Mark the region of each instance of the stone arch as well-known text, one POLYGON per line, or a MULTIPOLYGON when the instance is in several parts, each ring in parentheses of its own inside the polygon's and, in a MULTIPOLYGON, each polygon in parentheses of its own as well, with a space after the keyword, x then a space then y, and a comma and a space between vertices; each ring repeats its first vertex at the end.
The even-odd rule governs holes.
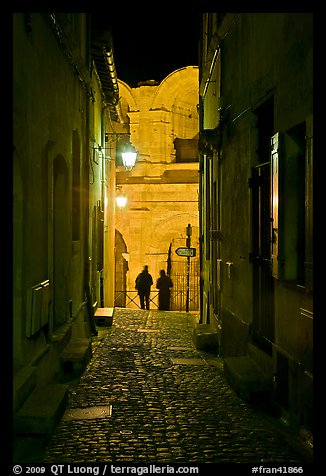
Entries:
POLYGON ((126 83, 120 80, 118 80, 119 88, 119 95, 121 100, 121 98, 125 99, 128 104, 129 108, 129 110, 134 111, 138 111, 138 107, 136 99, 131 87, 126 83))
POLYGON ((157 223, 153 227, 151 231, 151 235, 153 238, 153 248, 159 249, 162 241, 170 243, 173 239, 180 239, 184 237, 186 228, 189 223, 192 225, 193 231, 194 240, 197 240, 199 235, 198 220, 198 214, 194 213, 189 213, 185 212, 183 213, 173 214, 167 221, 166 218, 157 223), (159 239, 154 237, 159 236, 159 239))
POLYGON ((192 96, 195 94, 198 98, 199 80, 199 69, 195 66, 186 66, 188 67, 181 68, 168 75, 160 84, 155 94, 151 108, 154 110, 157 109, 166 108, 171 111, 173 106, 177 98, 188 96, 188 95, 192 96))
POLYGON ((114 305, 117 307, 125 307, 126 303, 126 296, 125 292, 127 288, 126 283, 126 277, 128 269, 127 250, 127 246, 121 232, 116 229, 115 232, 115 296, 114 305))
MULTIPOLYGON (((171 110, 173 105, 178 97, 182 97, 195 94, 198 98, 199 78, 199 68, 196 66, 187 66, 174 71, 167 76, 159 85, 155 93, 151 107, 152 110, 164 108, 171 110)), ((129 110, 134 112, 139 110, 136 98, 130 86, 121 80, 118 80, 120 98, 123 98, 128 102, 129 110)))
POLYGON ((72 135, 72 240, 76 241, 80 240, 80 225, 81 203, 80 191, 81 189, 80 166, 81 160, 81 153, 80 138, 78 130, 74 128, 72 135))
POLYGON ((160 110, 169 112, 170 144, 170 149, 172 154, 171 159, 174 162, 189 160, 194 162, 198 160, 197 144, 199 132, 199 116, 198 112, 199 92, 199 84, 198 67, 188 66, 175 71, 165 78, 157 89, 152 103, 151 110, 156 111, 160 110))
POLYGON ((153 242, 153 255, 156 249, 166 248, 166 253, 163 260, 161 255, 161 260, 156 262, 156 269, 164 269, 171 277, 174 284, 171 293, 171 310, 185 310, 187 305, 187 274, 189 274, 189 282, 190 296, 189 309, 198 311, 199 307, 199 237, 198 214, 189 212, 174 214, 170 219, 161 221, 154 226, 151 231, 153 237, 157 236, 161 237, 153 242), (196 256, 191 258, 189 271, 187 271, 187 258, 178 256, 175 252, 177 248, 186 246, 186 228, 189 223, 192 225, 191 247, 196 249, 196 256))
POLYGON ((185 231, 189 222, 193 225, 193 246, 196 247, 198 242, 198 215, 185 212, 183 213, 174 214, 168 219, 163 219, 153 225, 150 231, 151 240, 151 244, 148 249, 149 260, 151 268, 156 275, 161 268, 167 269, 169 259, 178 259, 174 252, 178 246, 185 246, 185 231))
POLYGON ((53 159, 53 188, 52 192, 53 208, 52 234, 53 246, 53 304, 54 329, 65 323, 67 315, 68 268, 70 262, 71 234, 69 224, 69 206, 66 205, 70 203, 69 196, 69 177, 67 164, 63 156, 60 154, 53 159))
POLYGON ((139 152, 139 160, 142 164, 135 169, 140 173, 146 174, 146 171, 140 172, 140 168, 145 166, 142 162, 162 163, 169 163, 177 161, 187 161, 188 157, 197 161, 197 145, 193 140, 198 138, 199 124, 198 108, 199 84, 198 67, 188 66, 170 73, 159 85, 144 84, 137 88, 131 88, 125 83, 119 80, 120 107, 124 122, 129 128, 130 140, 139 152))

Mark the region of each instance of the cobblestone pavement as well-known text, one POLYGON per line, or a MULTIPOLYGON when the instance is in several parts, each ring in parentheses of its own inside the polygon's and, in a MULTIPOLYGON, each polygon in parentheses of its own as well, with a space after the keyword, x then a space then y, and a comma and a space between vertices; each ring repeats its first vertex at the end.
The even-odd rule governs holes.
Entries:
POLYGON ((192 343, 192 332, 197 322, 196 316, 185 313, 116 309, 112 327, 101 327, 93 343, 93 357, 78 383, 72 387, 67 411, 48 444, 45 452, 44 463, 104 463, 109 462, 156 463, 280 463, 290 465, 311 462, 296 440, 275 426, 257 410, 239 398, 226 382, 223 372, 223 359, 197 350, 192 343))

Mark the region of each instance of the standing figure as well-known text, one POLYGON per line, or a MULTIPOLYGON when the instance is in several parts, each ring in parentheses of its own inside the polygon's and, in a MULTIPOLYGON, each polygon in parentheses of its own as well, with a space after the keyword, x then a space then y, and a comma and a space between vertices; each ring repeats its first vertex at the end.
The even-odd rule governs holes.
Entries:
POLYGON ((145 265, 143 270, 137 277, 135 283, 135 287, 138 291, 138 294, 140 299, 140 303, 141 309, 145 309, 145 303, 146 305, 146 309, 149 310, 149 308, 151 285, 153 285, 153 280, 151 274, 149 274, 147 265, 145 265))
POLYGON ((170 288, 173 287, 173 283, 170 277, 166 275, 165 271, 164 270, 160 270, 160 276, 157 280, 156 288, 159 289, 158 302, 159 300, 159 310, 164 310, 169 311, 170 309, 170 288))

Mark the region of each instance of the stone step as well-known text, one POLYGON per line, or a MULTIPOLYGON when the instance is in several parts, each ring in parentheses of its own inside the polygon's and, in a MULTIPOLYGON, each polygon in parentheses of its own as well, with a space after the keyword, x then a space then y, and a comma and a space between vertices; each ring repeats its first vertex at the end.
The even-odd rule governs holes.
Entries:
POLYGON ((14 375, 13 382, 13 411, 16 412, 22 405, 31 393, 35 387, 37 378, 36 375, 36 368, 29 365, 21 369, 14 375))
POLYGON ((217 329, 213 326, 209 324, 198 324, 195 328, 192 335, 192 339, 195 346, 198 350, 209 351, 213 353, 218 353, 219 347, 219 337, 217 329))
POLYGON ((37 386, 30 395, 22 406, 14 416, 14 433, 35 434, 46 434, 51 433, 62 416, 66 408, 68 400, 68 386, 64 384, 48 384, 37 386))
POLYGON ((101 326, 112 326, 113 320, 113 318, 114 308, 110 308, 107 307, 103 308, 97 308, 94 315, 96 325, 101 326))
POLYGON ((64 374, 79 375, 84 371, 86 367, 92 356, 92 352, 91 339, 85 338, 72 338, 61 354, 60 358, 61 360, 64 374))
POLYGON ((271 395, 273 391, 273 386, 272 381, 252 359, 248 356, 241 356, 237 357, 224 357, 224 372, 228 382, 242 399, 249 401, 256 397, 258 393, 269 395, 271 395))

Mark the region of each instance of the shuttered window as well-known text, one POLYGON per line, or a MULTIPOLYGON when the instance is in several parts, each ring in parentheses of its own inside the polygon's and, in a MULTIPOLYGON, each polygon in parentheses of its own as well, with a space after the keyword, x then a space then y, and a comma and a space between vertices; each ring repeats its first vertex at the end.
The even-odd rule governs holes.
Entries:
POLYGON ((312 238, 313 234, 312 225, 312 192, 313 188, 312 179, 312 118, 308 118, 305 122, 301 123, 284 133, 277 133, 271 139, 271 252, 272 274, 274 278, 287 281, 310 290, 312 289, 312 238))
POLYGON ((272 276, 275 278, 280 278, 281 272, 281 258, 279 252, 279 195, 280 191, 279 160, 280 135, 277 133, 272 137, 271 142, 271 210, 272 214, 271 219, 271 250, 272 272, 272 276))

